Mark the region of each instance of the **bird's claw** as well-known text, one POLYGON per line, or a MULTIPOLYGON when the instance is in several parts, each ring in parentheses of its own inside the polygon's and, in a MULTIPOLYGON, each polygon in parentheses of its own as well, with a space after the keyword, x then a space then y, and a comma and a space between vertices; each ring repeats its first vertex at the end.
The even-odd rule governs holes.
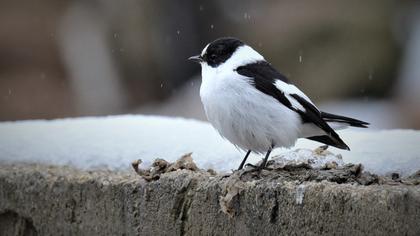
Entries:
POLYGON ((273 169, 274 168, 270 168, 266 166, 265 167, 253 165, 254 164, 247 164, 246 167, 251 167, 252 169, 247 170, 243 171, 240 175, 240 177, 249 173, 253 173, 257 172, 257 174, 255 175, 260 176, 262 171, 263 170, 272 171, 273 169))

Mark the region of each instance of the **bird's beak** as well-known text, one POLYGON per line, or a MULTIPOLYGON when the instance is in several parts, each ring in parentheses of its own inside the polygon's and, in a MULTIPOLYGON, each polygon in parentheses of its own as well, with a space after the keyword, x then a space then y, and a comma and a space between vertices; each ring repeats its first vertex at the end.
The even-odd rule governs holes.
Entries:
POLYGON ((193 61, 199 63, 203 62, 203 57, 202 59, 201 55, 195 55, 197 56, 192 56, 188 58, 188 60, 193 61))

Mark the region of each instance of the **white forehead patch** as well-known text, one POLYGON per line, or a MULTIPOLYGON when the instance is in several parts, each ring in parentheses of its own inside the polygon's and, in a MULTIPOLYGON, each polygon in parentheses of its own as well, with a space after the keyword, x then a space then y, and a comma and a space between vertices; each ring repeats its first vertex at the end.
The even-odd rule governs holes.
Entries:
POLYGON ((205 53, 210 44, 211 43, 207 44, 203 50, 202 49, 201 56, 204 56, 205 53))

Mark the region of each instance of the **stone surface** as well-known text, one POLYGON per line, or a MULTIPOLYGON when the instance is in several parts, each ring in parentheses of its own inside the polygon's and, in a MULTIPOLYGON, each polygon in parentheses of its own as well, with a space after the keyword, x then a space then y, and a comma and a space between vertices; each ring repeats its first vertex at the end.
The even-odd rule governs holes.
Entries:
POLYGON ((162 174, 158 180, 147 181, 135 173, 120 172, 99 170, 95 171, 82 171, 67 167, 15 164, 0 166, 0 235, 302 235, 336 234, 341 235, 420 235, 420 185, 416 182, 405 180, 396 181, 379 177, 378 183, 357 180, 371 175, 348 169, 340 170, 318 170, 301 168, 286 170, 263 171, 262 177, 257 177, 252 173, 236 173, 229 176, 213 175, 205 171, 177 170, 162 174), (340 178, 335 178, 334 172, 339 172, 340 178))

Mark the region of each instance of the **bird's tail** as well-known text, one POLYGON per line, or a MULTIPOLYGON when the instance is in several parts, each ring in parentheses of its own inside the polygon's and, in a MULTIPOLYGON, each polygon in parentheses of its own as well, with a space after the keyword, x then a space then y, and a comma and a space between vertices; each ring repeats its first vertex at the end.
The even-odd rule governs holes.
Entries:
MULTIPOLYGON (((343 116, 328 113, 324 112, 321 112, 321 116, 323 120, 327 122, 329 126, 334 129, 340 129, 344 128, 348 126, 363 128, 368 128, 369 123, 359 120, 343 116)), ((323 135, 307 137, 308 139, 326 144, 332 146, 342 149, 350 150, 349 148, 339 136, 333 131, 327 135, 323 135)))
POLYGON ((324 112, 321 112, 321 115, 322 119, 328 123, 334 122, 338 123, 342 123, 343 125, 355 127, 364 128, 368 128, 369 123, 363 121, 348 117, 342 116, 324 112))

